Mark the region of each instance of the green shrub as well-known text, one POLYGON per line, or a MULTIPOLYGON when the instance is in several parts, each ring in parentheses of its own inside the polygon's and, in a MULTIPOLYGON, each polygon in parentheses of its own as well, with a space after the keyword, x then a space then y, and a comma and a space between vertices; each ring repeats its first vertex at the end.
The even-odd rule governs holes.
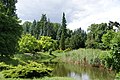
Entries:
POLYGON ((21 66, 21 65, 18 66, 14 69, 6 70, 2 72, 4 77, 7 78, 32 78, 36 77, 37 78, 47 76, 51 76, 52 69, 45 66, 46 65, 35 63, 37 62, 31 62, 25 66, 21 66))
POLYGON ((107 62, 110 66, 118 72, 120 71, 120 32, 117 32, 117 33, 114 37, 111 42, 112 42, 111 51, 110 53, 111 55, 110 59, 112 60, 108 60, 112 62, 111 63, 107 62))
POLYGON ((19 41, 19 51, 24 53, 25 52, 31 52, 31 54, 34 50, 35 52, 35 49, 38 47, 36 47, 38 43, 37 42, 36 38, 33 36, 29 34, 25 34, 27 35, 23 35, 21 39, 19 41))
POLYGON ((115 80, 120 80, 120 72, 116 74, 115 80))
POLYGON ((6 63, 1 62, 0 65, 0 71, 6 70, 13 69, 13 67, 9 65, 4 64, 6 63))

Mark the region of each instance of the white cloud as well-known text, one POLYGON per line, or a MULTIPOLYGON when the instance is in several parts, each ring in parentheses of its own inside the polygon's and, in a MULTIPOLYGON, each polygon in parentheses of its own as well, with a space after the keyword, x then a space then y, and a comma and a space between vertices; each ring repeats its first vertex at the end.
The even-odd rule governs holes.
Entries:
POLYGON ((120 22, 119 16, 120 18, 120 1, 118 0, 19 0, 17 6, 17 11, 18 15, 21 19, 25 21, 26 20, 33 21, 34 19, 39 20, 41 16, 41 14, 46 13, 51 20, 52 21, 57 22, 61 22, 62 12, 64 12, 66 13, 66 17, 68 24, 67 28, 74 29, 81 27, 83 28, 81 29, 87 30, 87 28, 90 24, 95 23, 108 22, 109 20, 116 21, 120 22))

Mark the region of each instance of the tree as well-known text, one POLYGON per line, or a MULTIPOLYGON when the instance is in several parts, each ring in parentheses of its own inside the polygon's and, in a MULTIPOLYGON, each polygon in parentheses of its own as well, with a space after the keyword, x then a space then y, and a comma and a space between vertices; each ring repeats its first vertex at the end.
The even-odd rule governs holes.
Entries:
POLYGON ((63 13, 62 21, 62 25, 61 28, 64 35, 66 38, 67 30, 66 28, 67 24, 66 25, 67 21, 66 23, 65 13, 63 13))
MULTIPOLYGON (((58 23, 51 23, 49 18, 48 21, 46 15, 47 14, 42 14, 40 21, 38 21, 34 20, 33 23, 29 22, 30 21, 25 21, 22 26, 23 28, 23 34, 30 34, 34 36, 35 36, 36 39, 39 39, 41 35, 42 36, 48 36, 52 38, 53 39, 57 39, 57 35, 56 35, 60 26, 62 25, 58 23)), ((58 35, 61 36, 61 35, 62 34, 58 35)))
POLYGON ((58 29, 56 37, 57 40, 60 41, 61 37, 62 30, 60 25, 60 27, 58 29))
POLYGON ((52 38, 53 39, 55 39, 56 35, 55 37, 56 34, 54 30, 54 26, 50 21, 50 19, 48 19, 47 24, 47 35, 45 36, 48 36, 52 38))
POLYGON ((40 27, 40 23, 39 20, 36 24, 36 28, 35 32, 36 34, 35 38, 38 39, 39 39, 39 36, 42 35, 42 31, 43 33, 41 26, 40 27))
POLYGON ((32 23, 28 21, 25 21, 22 26, 23 30, 23 34, 30 34, 31 32, 30 28, 31 28, 32 23))
POLYGON ((1 12, 0 13, 0 54, 1 56, 5 55, 6 56, 10 56, 16 53, 17 51, 17 49, 18 41, 20 37, 22 32, 22 28, 19 24, 20 22, 16 16, 14 16, 15 14, 15 5, 16 1, 12 0, 7 0, 9 1, 5 0, 2 0, 4 1, 0 1, 0 11, 3 11, 1 12))
POLYGON ((12 17, 17 16, 16 13, 16 8, 15 4, 17 3, 17 0, 1 0, 0 3, 2 3, 4 7, 4 11, 5 15, 11 16, 12 17))
POLYGON ((111 42, 112 42, 111 50, 110 55, 111 53, 111 57, 109 57, 106 59, 109 66, 107 67, 111 67, 116 70, 117 70, 118 73, 120 70, 120 32, 117 32, 115 36, 114 37, 111 42))
POLYGON ((78 28, 78 29, 74 31, 70 38, 70 40, 69 44, 70 48, 74 49, 83 48, 85 47, 86 35, 85 31, 80 28, 78 28))
POLYGON ((35 36, 36 34, 35 35, 36 31, 36 23, 37 23, 35 19, 32 24, 30 26, 30 30, 29 30, 31 35, 35 36))
POLYGON ((108 32, 102 36, 102 41, 104 45, 104 48, 109 49, 111 48, 111 42, 115 35, 115 32, 112 30, 108 30, 110 31, 106 31, 108 32))
POLYGON ((109 25, 110 29, 113 29, 113 27, 116 27, 119 32, 120 29, 120 23, 119 23, 115 21, 116 22, 110 21, 109 20, 109 25))
POLYGON ((42 14, 40 22, 40 25, 42 29, 40 30, 42 31, 41 36, 47 36, 47 19, 46 14, 42 14))
POLYGON ((102 44, 102 36, 107 33, 108 30, 113 30, 113 26, 110 26, 106 23, 103 23, 99 24, 92 24, 90 27, 89 25, 87 37, 86 46, 89 48, 98 48, 102 49, 103 45, 102 44))
POLYGON ((47 27, 48 29, 47 25, 48 26, 47 22, 48 24, 46 14, 42 14, 40 21, 37 22, 36 27, 36 38, 39 39, 41 35, 42 36, 47 36, 47 27))
POLYGON ((70 37, 67 37, 65 40, 65 46, 66 50, 67 48, 71 48, 70 43, 70 37))
POLYGON ((60 40, 60 49, 64 50, 65 48, 65 39, 67 36, 66 35, 67 31, 66 33, 67 29, 66 28, 67 25, 66 24, 65 13, 63 13, 62 22, 61 30, 62 32, 60 40))
MULTIPOLYGON (((53 26, 53 31, 54 29, 53 37, 54 35, 53 39, 58 40, 58 38, 57 37, 61 35, 58 35, 58 32, 60 31, 58 31, 61 26, 61 24, 57 23, 51 23, 53 26)), ((59 38, 59 40, 60 40, 60 39, 59 38)))

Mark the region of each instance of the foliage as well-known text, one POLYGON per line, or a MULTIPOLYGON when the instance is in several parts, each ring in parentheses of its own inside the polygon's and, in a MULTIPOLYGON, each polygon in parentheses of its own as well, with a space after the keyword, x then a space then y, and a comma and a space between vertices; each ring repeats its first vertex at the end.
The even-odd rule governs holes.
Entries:
POLYGON ((73 50, 70 48, 68 48, 63 51, 66 52, 73 50))
MULTIPOLYGON (((0 55, 10 56, 16 53, 17 51, 18 40, 20 37, 22 30, 21 26, 19 25, 20 21, 19 22, 18 18, 15 17, 17 16, 11 16, 14 15, 14 11, 10 12, 12 11, 8 11, 8 15, 6 11, 6 10, 4 10, 6 6, 7 6, 9 5, 5 5, 3 6, 0 1, 0 11, 3 11, 1 12, 0 13, 0 46, 1 44, 0 49, 0 55), (2 9, 1 7, 2 5, 2 9)), ((12 8, 12 6, 16 6, 14 5, 7 7, 11 9, 10 10, 15 10, 10 8, 12 8)), ((13 4, 8 2, 10 2, 10 1, 10 0, 6 3, 9 4, 13 4)), ((11 1, 12 2, 13 2, 13 0, 11 1)), ((6 9, 8 10, 10 9, 6 9)))
POLYGON ((46 65, 35 63, 37 62, 31 62, 25 66, 18 65, 20 66, 15 67, 15 69, 6 70, 2 72, 5 78, 32 78, 36 77, 37 78, 47 76, 51 76, 52 69, 45 66, 46 65))
POLYGON ((63 13, 62 21, 61 32, 62 30, 61 35, 60 42, 60 46, 59 46, 61 50, 65 50, 65 40, 67 32, 66 26, 68 26, 66 24, 65 13, 63 13))
POLYGON ((48 51, 49 49, 56 50, 57 48, 57 41, 52 39, 50 38, 52 37, 45 36, 41 36, 39 41, 40 41, 42 48, 44 51, 48 51))
POLYGON ((69 45, 69 47, 73 49, 84 48, 85 47, 86 35, 85 31, 80 28, 78 28, 78 29, 74 31, 70 38, 69 45))
POLYGON ((97 41, 97 44, 101 42, 101 38, 102 36, 105 32, 104 33, 105 29, 105 27, 108 25, 105 23, 101 23, 103 24, 91 24, 91 26, 89 26, 88 31, 89 32, 87 36, 87 42, 86 43, 87 47, 93 48, 96 48, 97 47, 94 43, 96 43, 97 41), (93 44, 89 43, 91 44, 88 43, 91 42, 93 43, 93 44), (101 28, 102 28, 102 29, 101 30, 101 28), (92 42, 92 41, 93 41, 94 42, 92 42), (94 47, 92 47, 92 46, 93 46, 94 47))
POLYGON ((23 35, 19 42, 19 48, 20 52, 31 52, 35 51, 36 48, 37 50, 37 41, 35 37, 30 35, 31 34, 25 34, 27 35, 23 35))
MULTIPOLYGON (((65 23, 67 22, 65 17, 65 13, 63 13, 62 20, 62 24, 56 23, 51 23, 49 19, 47 21, 47 17, 46 14, 42 14, 41 18, 37 23, 35 19, 33 22, 33 23, 26 21, 28 22, 23 23, 23 25, 22 26, 24 31, 23 32, 24 34, 28 34, 28 33, 35 37, 38 40, 42 37, 39 36, 48 36, 52 38, 50 39, 58 40, 57 42, 56 40, 57 47, 57 49, 59 45, 59 49, 61 49, 66 50, 64 49, 69 48, 76 49, 85 47, 86 36, 86 32, 80 28, 74 31, 71 30, 66 28, 67 24, 65 23)), ((38 43, 41 44, 41 43, 39 40, 38 43)), ((41 50, 41 45, 39 46, 40 48, 41 50)), ((46 51, 48 50, 47 48, 46 51)), ((39 49, 38 50, 39 52, 39 49)))
POLYGON ((102 36, 102 41, 105 46, 106 49, 110 49, 111 45, 111 41, 114 37, 115 36, 115 32, 112 30, 108 31, 107 32, 107 33, 102 36))
POLYGON ((5 15, 12 16, 10 17, 16 16, 16 8, 15 4, 17 3, 17 0, 1 0, 0 3, 2 3, 4 5, 4 9, 5 15))
POLYGON ((62 50, 56 50, 55 53, 62 53, 64 51, 62 50))
POLYGON ((42 36, 48 36, 52 38, 52 39, 56 39, 56 36, 58 29, 61 25, 58 23, 51 23, 49 18, 47 21, 47 17, 46 14, 42 14, 41 19, 38 21, 34 20, 33 23, 29 22, 28 21, 24 22, 22 26, 24 31, 22 32, 25 34, 30 34, 36 38, 37 39, 41 38, 39 37, 42 36))
POLYGON ((0 71, 6 70, 13 69, 13 67, 9 65, 4 64, 6 63, 0 62, 0 71))
POLYGON ((89 26, 88 31, 87 37, 86 46, 89 48, 103 48, 101 46, 102 40, 102 36, 107 33, 108 30, 113 30, 113 26, 110 26, 106 23, 103 23, 99 24, 91 24, 91 26, 89 26))
POLYGON ((30 35, 32 34, 25 34, 27 35, 23 35, 19 42, 19 48, 20 52, 29 52, 34 53, 38 51, 43 51, 41 50, 45 51, 49 51, 49 49, 56 50, 57 48, 57 41, 52 39, 51 38, 51 37, 46 36, 42 36, 41 35, 40 40, 35 40, 37 39, 33 36, 30 35))
POLYGON ((114 69, 118 71, 120 71, 120 32, 117 32, 117 33, 113 39, 112 40, 112 44, 111 51, 112 61, 113 61, 111 65, 113 68, 114 69))
POLYGON ((74 50, 67 52, 61 52, 62 54, 60 57, 60 58, 63 62, 70 61, 68 60, 73 61, 81 61, 79 62, 84 61, 82 60, 86 57, 87 62, 90 64, 92 59, 93 60, 96 58, 102 59, 100 57, 100 55, 104 55, 107 56, 106 53, 106 51, 104 51, 97 49, 77 49, 79 50, 74 50))
MULTIPOLYGON (((46 77, 42 78, 34 78, 31 80, 75 80, 73 78, 65 77, 46 77)), ((30 80, 32 79, 28 79, 16 78, 0 78, 0 79, 5 80, 30 80)))
POLYGON ((118 28, 113 30, 120 31, 120 23, 119 23, 115 21, 116 22, 110 21, 109 22, 109 29, 113 29, 113 27, 114 27, 118 28))
POLYGON ((32 24, 31 22, 31 24, 30 26, 29 24, 30 28, 29 30, 31 35, 35 37, 36 35, 36 25, 37 23, 35 19, 32 24))
POLYGON ((25 21, 22 26, 23 30, 23 34, 29 34, 30 32, 30 28, 32 27, 30 27, 32 23, 28 21, 25 21))
POLYGON ((116 74, 115 80, 120 80, 120 72, 116 74))

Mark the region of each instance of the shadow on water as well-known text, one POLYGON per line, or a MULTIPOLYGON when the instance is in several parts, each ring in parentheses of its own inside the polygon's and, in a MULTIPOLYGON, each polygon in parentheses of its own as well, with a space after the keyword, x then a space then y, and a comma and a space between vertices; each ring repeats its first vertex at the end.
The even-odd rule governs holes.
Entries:
POLYGON ((114 80, 115 74, 114 72, 110 72, 104 69, 101 69, 88 66, 78 65, 71 64, 61 63, 57 63, 59 64, 54 64, 54 68, 53 75, 55 76, 66 77, 70 77, 75 79, 76 80, 114 80))

